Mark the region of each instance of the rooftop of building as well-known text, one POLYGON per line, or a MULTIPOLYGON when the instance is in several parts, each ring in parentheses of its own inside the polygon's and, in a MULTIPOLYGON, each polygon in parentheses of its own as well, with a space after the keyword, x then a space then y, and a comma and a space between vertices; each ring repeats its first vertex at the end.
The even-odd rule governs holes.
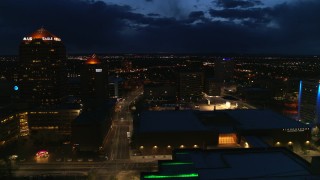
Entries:
POLYGON ((175 85, 175 84, 171 82, 150 82, 152 83, 148 83, 144 84, 144 87, 152 88, 155 87, 155 88, 160 87, 169 87, 167 86, 174 87, 175 85))
POLYGON ((145 111, 141 113, 139 123, 136 131, 140 133, 157 132, 179 132, 183 131, 185 132, 206 131, 214 129, 222 133, 230 133, 235 131, 235 129, 244 130, 264 130, 296 128, 308 128, 310 127, 302 123, 286 117, 269 110, 247 109, 239 109, 235 110, 227 110, 205 111, 145 111))
POLYGON ((44 41, 61 41, 61 39, 47 30, 42 27, 43 28, 41 28, 30 34, 26 37, 23 38, 23 41, 31 41, 37 39, 42 39, 44 41))
POLYGON ((140 114, 139 131, 140 133, 157 132, 179 132, 184 131, 182 132, 189 131, 202 131, 206 130, 206 129, 200 121, 198 121, 196 116, 194 112, 192 111, 145 111, 140 114))
POLYGON ((109 110, 113 108, 115 104, 115 100, 113 99, 110 100, 105 102, 101 104, 98 108, 88 111, 84 111, 75 119, 73 123, 76 124, 90 124, 104 122, 109 114, 109 110))
POLYGON ((86 60, 85 64, 90 65, 102 64, 101 63, 101 62, 96 55, 97 54, 93 54, 91 57, 86 60))
POLYGON ((61 103, 56 105, 50 106, 38 107, 30 108, 30 111, 51 111, 56 110, 54 111, 67 110, 77 110, 81 109, 81 105, 78 103, 72 102, 74 103, 61 103))
POLYGON ((229 116, 240 124, 239 128, 246 130, 250 130, 256 129, 254 130, 265 129, 275 129, 296 128, 309 128, 309 126, 304 124, 300 122, 274 112, 270 110, 269 110, 247 109, 245 110, 227 110, 223 111, 226 112, 229 116))
POLYGON ((159 172, 141 173, 141 179, 148 179, 152 178, 156 179, 165 178, 169 179, 173 177, 178 178, 188 177, 198 179, 269 179, 313 179, 320 178, 320 176, 312 173, 309 163, 300 157, 285 148, 251 148, 247 149, 216 149, 212 150, 190 149, 176 149, 173 153, 173 159, 168 161, 159 161, 159 172))
POLYGON ((14 114, 18 113, 19 111, 15 108, 10 105, 6 105, 4 106, 0 106, 0 118, 4 118, 8 116, 12 116, 14 114))

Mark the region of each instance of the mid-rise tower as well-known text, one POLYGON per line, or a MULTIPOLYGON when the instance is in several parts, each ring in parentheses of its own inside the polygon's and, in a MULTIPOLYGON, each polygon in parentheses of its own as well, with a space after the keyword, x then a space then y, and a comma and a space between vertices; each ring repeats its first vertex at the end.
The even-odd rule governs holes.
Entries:
POLYGON ((106 64, 100 61, 94 53, 92 57, 88 58, 86 62, 84 63, 81 75, 81 96, 84 103, 87 108, 93 108, 99 105, 105 101, 108 97, 108 73, 107 69, 106 64))

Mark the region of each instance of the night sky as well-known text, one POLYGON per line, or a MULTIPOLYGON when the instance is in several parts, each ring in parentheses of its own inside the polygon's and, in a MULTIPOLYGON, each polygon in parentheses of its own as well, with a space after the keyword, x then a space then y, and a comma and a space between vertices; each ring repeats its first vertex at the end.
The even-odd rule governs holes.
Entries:
POLYGON ((76 53, 202 53, 229 53, 260 54, 316 55, 320 53, 320 0, 314 0, 115 0, 93 1, 69 0, 0 0, 0 54, 7 55, 17 55, 19 45, 23 37, 42 27, 62 38, 69 54, 76 53))

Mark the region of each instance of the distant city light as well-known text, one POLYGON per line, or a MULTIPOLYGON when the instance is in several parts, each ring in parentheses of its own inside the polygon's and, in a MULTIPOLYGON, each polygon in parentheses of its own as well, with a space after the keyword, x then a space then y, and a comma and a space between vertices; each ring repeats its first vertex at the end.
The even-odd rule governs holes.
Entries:
POLYGON ((20 90, 18 89, 20 88, 16 85, 12 88, 16 91, 20 90))

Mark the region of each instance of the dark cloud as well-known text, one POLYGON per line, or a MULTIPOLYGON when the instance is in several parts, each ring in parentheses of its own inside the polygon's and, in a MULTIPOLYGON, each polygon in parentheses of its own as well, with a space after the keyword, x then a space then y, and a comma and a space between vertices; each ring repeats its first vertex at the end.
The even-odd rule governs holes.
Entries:
POLYGON ((197 19, 204 18, 204 12, 202 11, 194 11, 189 14, 189 18, 193 19, 197 19))
POLYGON ((122 20, 137 15, 130 12, 130 7, 128 6, 108 5, 103 2, 99 1, 96 2, 71 0, 40 0, 42 1, 34 0, 27 1, 21 0, 6 0, 0 2, 0 31, 3 32, 0 36, 6 44, 1 44, 2 53, 12 53, 12 49, 16 49, 17 53, 19 42, 23 39, 21 38, 43 26, 53 33, 61 37, 67 46, 69 52, 86 51, 105 51, 114 46, 119 46, 117 39, 119 39, 120 35, 119 30, 123 29, 127 24, 122 20))
POLYGON ((270 9, 266 8, 251 8, 246 10, 240 9, 231 9, 215 10, 211 9, 209 12, 212 17, 219 17, 231 19, 242 19, 247 18, 260 19, 264 19, 266 16, 268 12, 266 12, 270 9))
MULTIPOLYGON (((16 54, 20 43, 23 37, 43 26, 56 35, 61 37, 66 46, 69 54, 83 52, 87 53, 98 52, 114 53, 119 52, 179 52, 186 53, 199 52, 216 53, 287 53, 312 54, 320 52, 320 26, 319 22, 320 16, 320 1, 302 1, 290 4, 282 4, 274 7, 264 8, 251 7, 245 8, 193 11, 186 18, 163 17, 151 13, 146 15, 134 12, 130 6, 114 5, 98 1, 60 0, 2 0, 0 4, 0 54, 16 54)), ((174 4, 172 11, 178 13, 182 8, 174 4)))
POLYGON ((153 0, 144 0, 147 2, 153 2, 153 0))
POLYGON ((258 0, 217 0, 216 3, 219 6, 225 8, 247 8, 252 7, 258 5, 262 5, 262 2, 258 0))
POLYGON ((160 16, 160 14, 154 13, 149 13, 148 16, 151 16, 156 17, 160 16))

